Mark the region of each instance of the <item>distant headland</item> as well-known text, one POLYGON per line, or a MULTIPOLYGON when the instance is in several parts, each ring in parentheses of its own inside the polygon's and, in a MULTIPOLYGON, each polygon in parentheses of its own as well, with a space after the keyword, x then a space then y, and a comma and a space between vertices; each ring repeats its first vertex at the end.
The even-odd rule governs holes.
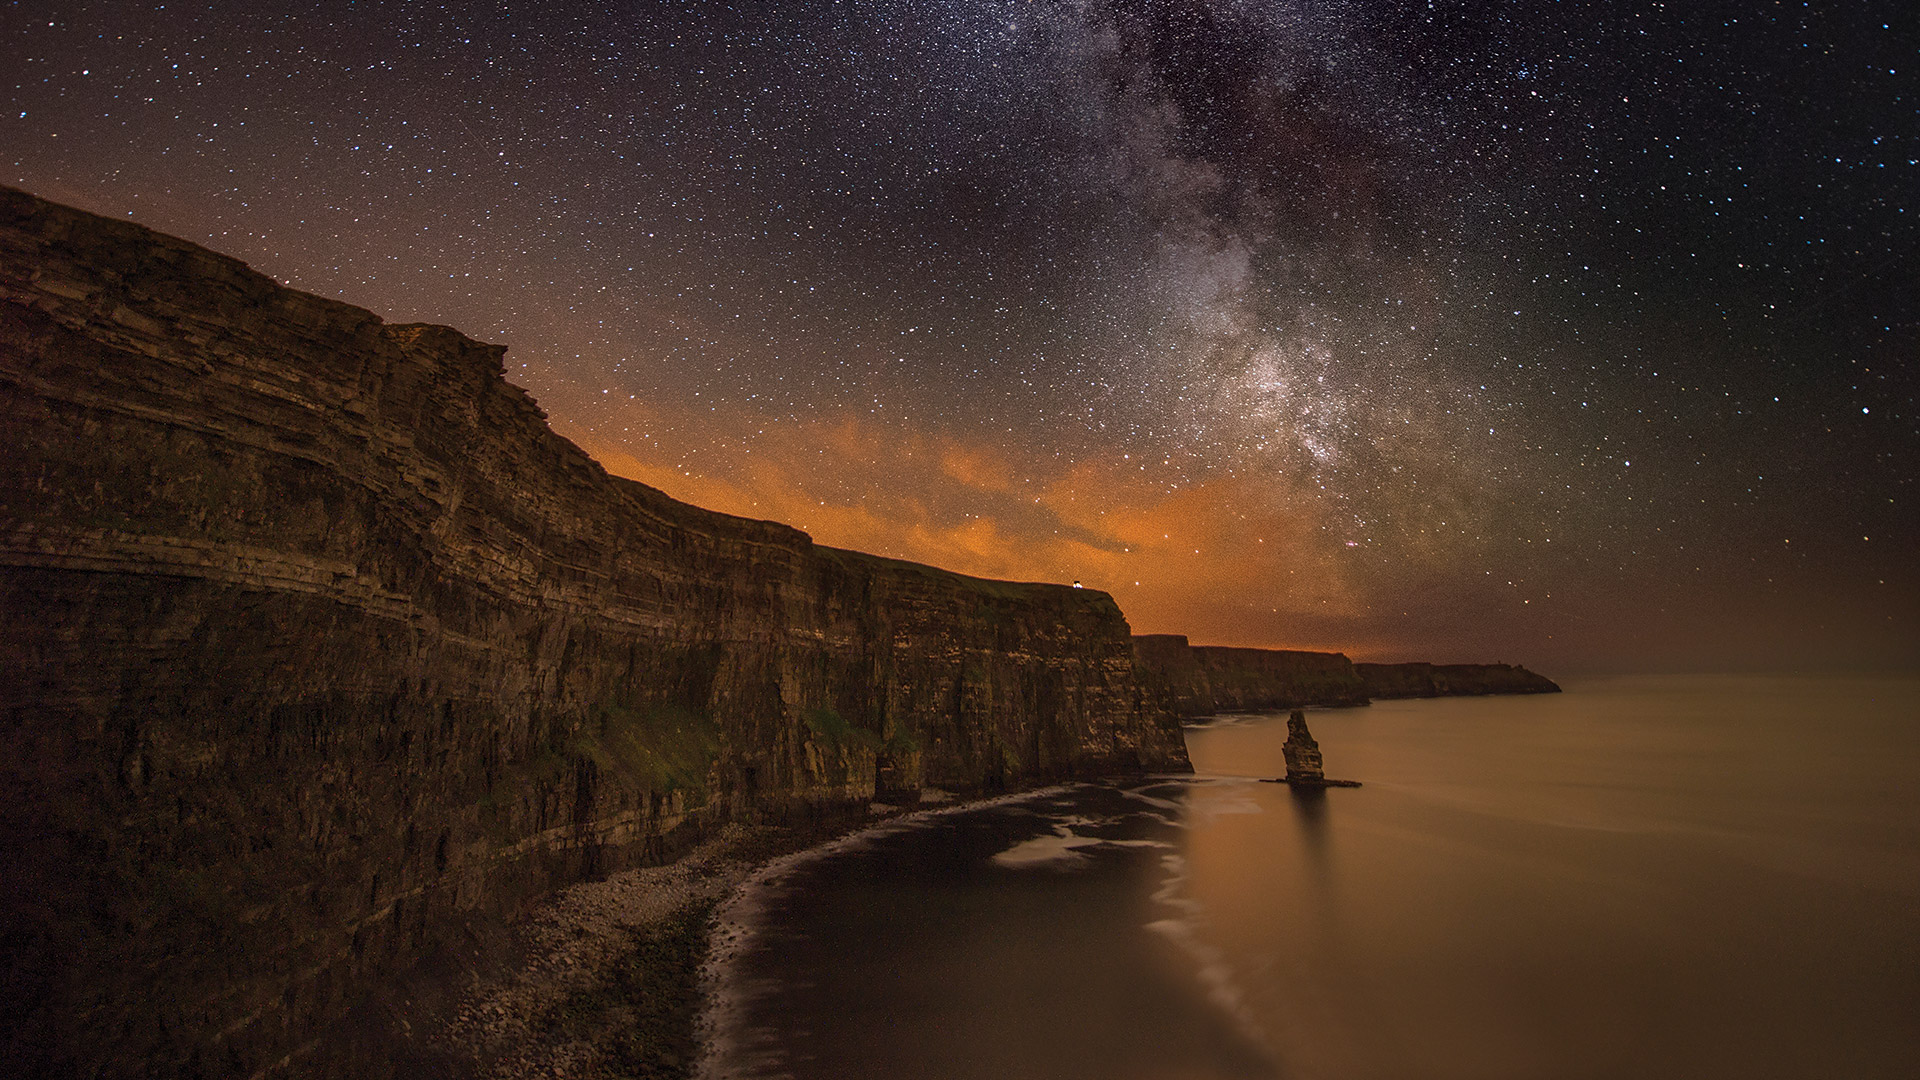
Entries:
POLYGON ((1310 706, 1356 706, 1377 698, 1406 698, 1561 692, 1558 684, 1522 667, 1503 664, 1354 663, 1341 653, 1191 645, 1183 634, 1136 635, 1132 641, 1143 679, 1184 719, 1226 712, 1250 712, 1310 706))

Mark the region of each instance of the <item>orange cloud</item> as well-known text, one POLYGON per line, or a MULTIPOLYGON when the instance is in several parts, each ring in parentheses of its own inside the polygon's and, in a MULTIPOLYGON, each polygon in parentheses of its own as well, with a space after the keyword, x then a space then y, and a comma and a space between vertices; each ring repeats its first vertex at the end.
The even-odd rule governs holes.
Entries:
POLYGON ((1113 593, 1137 632, 1181 632, 1208 643, 1339 648, 1341 642, 1302 639, 1300 627, 1353 619, 1367 606, 1347 552, 1327 535, 1318 503, 1274 483, 1223 474, 1180 484, 1129 459, 1064 461, 1023 455, 1006 447, 927 435, 845 414, 826 418, 723 424, 722 430, 754 432, 750 440, 735 436, 708 455, 710 467, 676 463, 578 431, 570 433, 611 472, 660 488, 674 497, 721 512, 780 521, 804 530, 820 543, 917 561, 987 578, 1081 582, 1113 593))
POLYGON ((1010 461, 992 449, 966 446, 950 440, 942 448, 940 462, 943 472, 958 483, 982 491, 1009 491, 1013 490, 1015 469, 1010 461))

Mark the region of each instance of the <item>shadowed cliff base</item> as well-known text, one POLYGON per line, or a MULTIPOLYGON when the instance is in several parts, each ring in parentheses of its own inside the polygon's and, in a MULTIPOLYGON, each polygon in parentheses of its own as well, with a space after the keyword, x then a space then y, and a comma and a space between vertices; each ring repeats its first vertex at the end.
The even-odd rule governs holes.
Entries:
MULTIPOLYGON (((726 822, 811 822, 936 787, 986 793, 1067 777, 1188 768, 1178 720, 1137 676, 1128 623, 1105 592, 993 581, 816 545, 794 528, 708 512, 615 477, 549 429, 539 408, 503 377, 501 350, 439 326, 387 324, 367 311, 284 288, 236 261, 186 242, 0 189, 0 606, 0 839, 5 1065, 13 1075, 182 1076, 319 1073, 334 1027, 427 958, 485 947, 512 918, 565 884, 673 859, 726 822)), ((352 1071, 377 1076, 393 1066, 364 1060, 352 1071)))
POLYGON ((769 861, 893 817, 899 809, 874 807, 875 813, 853 813, 786 826, 727 824, 683 857, 665 865, 632 869, 563 888, 484 940, 469 940, 442 950, 398 979, 375 988, 347 1018, 324 1031, 301 1069, 315 1075, 521 1080, 562 1075, 581 1080, 688 1077, 700 1051, 696 1023, 702 998, 699 970, 708 954, 713 907, 769 861))

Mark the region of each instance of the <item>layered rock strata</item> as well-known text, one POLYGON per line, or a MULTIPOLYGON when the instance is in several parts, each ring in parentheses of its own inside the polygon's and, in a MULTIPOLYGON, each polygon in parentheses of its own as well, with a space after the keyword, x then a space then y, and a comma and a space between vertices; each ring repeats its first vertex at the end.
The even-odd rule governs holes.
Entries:
POLYGON ((1144 676, 1157 692, 1164 694, 1172 708, 1183 717, 1205 716, 1223 712, 1257 711, 1311 705, 1355 705, 1367 703, 1368 695, 1349 658, 1339 653, 1190 645, 1184 635, 1138 635, 1132 640, 1144 676))
POLYGON ((1285 778, 1287 782, 1315 783, 1325 781, 1322 754, 1308 727, 1303 710, 1291 710, 1288 720, 1288 737, 1283 747, 1283 753, 1286 766, 1285 778))
POLYGON ((1187 768, 1178 722, 1137 680, 1129 628, 1110 596, 1095 590, 986 581, 814 544, 794 528, 703 511, 608 473, 547 426, 541 410, 503 377, 502 350, 434 325, 389 325, 367 311, 294 291, 198 246, 0 188, 0 806, 1 1064, 10 1075, 241 1075, 314 1072, 330 1030, 367 988, 566 883, 670 856, 717 823, 911 799, 923 784, 964 792, 1105 772, 1187 768))

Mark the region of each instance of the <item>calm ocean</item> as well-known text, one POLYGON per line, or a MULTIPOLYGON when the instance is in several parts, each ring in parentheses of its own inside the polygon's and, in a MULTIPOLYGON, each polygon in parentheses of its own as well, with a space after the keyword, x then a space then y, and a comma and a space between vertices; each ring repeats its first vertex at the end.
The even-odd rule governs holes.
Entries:
POLYGON ((889 1080, 1276 1077, 1384 1080, 1428 1078, 1910 1078, 1920 1074, 1920 680, 1678 677, 1577 682, 1560 696, 1395 702, 1308 713, 1331 775, 1365 782, 1309 799, 1257 779, 1283 773, 1284 717, 1240 716, 1188 731, 1196 778, 1074 787, 894 825, 790 862, 727 909, 715 965, 706 1075, 889 1080))

